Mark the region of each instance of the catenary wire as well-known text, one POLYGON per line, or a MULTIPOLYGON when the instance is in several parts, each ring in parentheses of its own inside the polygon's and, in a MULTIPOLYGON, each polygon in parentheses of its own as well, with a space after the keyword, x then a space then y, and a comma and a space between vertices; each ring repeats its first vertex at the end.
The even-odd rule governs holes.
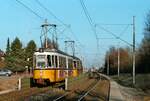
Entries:
POLYGON ((17 2, 23 6, 32 13, 42 20, 44 20, 44 18, 34 11, 29 7, 22 2, 18 0, 16 0, 17 2))

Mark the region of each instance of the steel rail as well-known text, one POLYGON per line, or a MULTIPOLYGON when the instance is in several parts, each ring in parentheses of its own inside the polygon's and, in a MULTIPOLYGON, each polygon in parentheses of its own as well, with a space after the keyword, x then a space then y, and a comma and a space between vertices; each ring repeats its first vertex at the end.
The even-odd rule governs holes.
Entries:
POLYGON ((77 100, 80 101, 85 97, 96 87, 99 82, 99 80, 95 85, 82 96, 77 100))
POLYGON ((57 101, 61 99, 67 95, 69 94, 67 93, 66 93, 61 96, 53 100, 53 101, 57 101))
MULTIPOLYGON (((100 76, 101 76, 100 74, 97 73, 99 75, 99 78, 96 83, 93 84, 89 86, 87 89, 89 90, 85 94, 82 94, 79 99, 79 97, 77 101, 81 101, 85 96, 87 96, 97 85, 101 79, 100 79, 100 76), (89 87, 92 86, 92 87, 89 87), (95 85, 93 86, 93 85, 95 85), (90 88, 91 88, 91 89, 90 88)), ((68 94, 71 94, 74 93, 73 91, 72 92, 68 92, 64 94, 61 96, 53 100, 53 101, 57 101, 64 98, 65 96, 67 96, 68 94)))

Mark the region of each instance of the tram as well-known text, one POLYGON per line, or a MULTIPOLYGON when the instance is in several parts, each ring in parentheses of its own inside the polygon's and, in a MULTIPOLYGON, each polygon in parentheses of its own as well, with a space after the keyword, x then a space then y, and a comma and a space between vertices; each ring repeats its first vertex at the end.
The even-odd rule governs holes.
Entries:
POLYGON ((30 81, 31 84, 29 85, 34 86, 38 84, 49 85, 52 83, 62 82, 64 81, 66 77, 77 77, 83 71, 82 62, 80 59, 74 56, 69 55, 59 50, 55 49, 39 49, 39 51, 36 51, 33 56, 33 66, 32 73, 33 71, 33 76, 30 81))

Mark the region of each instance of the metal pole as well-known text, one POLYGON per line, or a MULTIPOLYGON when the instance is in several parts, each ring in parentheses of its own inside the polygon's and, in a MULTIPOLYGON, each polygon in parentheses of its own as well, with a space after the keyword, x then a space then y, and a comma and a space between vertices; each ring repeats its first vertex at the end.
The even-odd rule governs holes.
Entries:
POLYGON ((63 41, 65 42, 65 51, 67 54, 67 41, 63 41))
POLYGON ((120 52, 119 43, 118 45, 118 78, 120 74, 120 52))
POLYGON ((56 39, 56 47, 54 48, 58 48, 58 39, 56 30, 56 26, 54 26, 55 33, 56 39))
POLYGON ((18 83, 18 89, 20 92, 21 88, 21 78, 19 78, 18 83))
POLYGON ((75 56, 75 41, 72 41, 72 45, 73 43, 72 47, 73 49, 72 48, 73 52, 73 56, 75 56))
POLYGON ((46 30, 45 34, 46 38, 45 36, 45 45, 46 43, 45 48, 47 48, 48 44, 47 46, 48 42, 47 44, 47 31, 48 33, 47 28, 47 19, 45 19, 45 32, 46 30))
POLYGON ((65 50, 67 54, 67 46, 70 46, 72 49, 72 55, 75 56, 75 41, 71 40, 67 41, 65 41, 65 50))
POLYGON ((133 16, 133 84, 135 84, 135 16, 133 16))

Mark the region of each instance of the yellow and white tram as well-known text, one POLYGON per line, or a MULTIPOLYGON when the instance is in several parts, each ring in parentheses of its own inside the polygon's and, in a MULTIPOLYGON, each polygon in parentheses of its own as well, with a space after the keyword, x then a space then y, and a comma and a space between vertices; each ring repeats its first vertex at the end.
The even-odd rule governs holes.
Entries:
POLYGON ((33 58, 33 76, 31 80, 31 85, 40 84, 47 84, 59 82, 64 81, 66 76, 68 75, 69 76, 75 77, 82 73, 82 63, 80 59, 76 57, 69 55, 59 50, 53 49, 42 49, 42 51, 35 52, 33 58))

